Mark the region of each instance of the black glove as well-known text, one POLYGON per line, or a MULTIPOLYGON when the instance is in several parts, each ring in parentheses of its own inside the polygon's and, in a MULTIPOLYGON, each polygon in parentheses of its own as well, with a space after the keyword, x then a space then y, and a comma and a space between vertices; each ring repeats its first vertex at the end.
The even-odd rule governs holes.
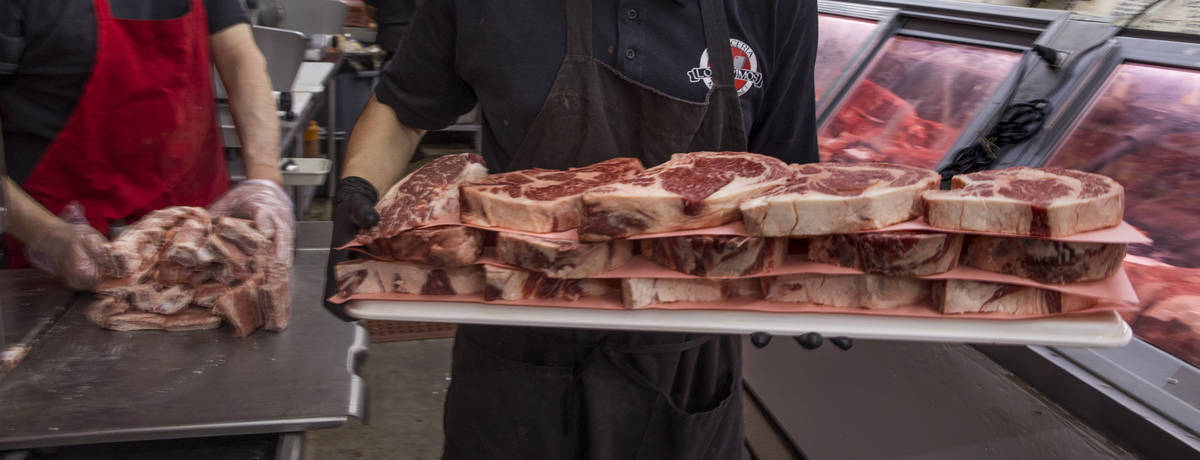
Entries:
MULTIPOLYGON (((334 295, 337 290, 335 267, 338 263, 351 259, 351 251, 335 249, 353 240, 360 230, 374 227, 380 218, 374 207, 378 199, 378 194, 372 184, 360 177, 353 176, 342 179, 338 184, 332 208, 333 226, 330 250, 326 271, 325 300, 334 295)), ((332 303, 326 300, 326 308, 336 316, 345 321, 354 321, 354 318, 346 316, 342 305, 332 303)))
MULTIPOLYGON (((824 339, 819 333, 812 332, 793 337, 804 349, 813 350, 819 348, 822 344, 824 339)), ((763 348, 769 344, 772 338, 770 334, 763 332, 757 332, 750 335, 750 342, 757 348, 763 348)), ((848 337, 833 337, 828 340, 841 350, 849 350, 853 345, 852 339, 848 337)))

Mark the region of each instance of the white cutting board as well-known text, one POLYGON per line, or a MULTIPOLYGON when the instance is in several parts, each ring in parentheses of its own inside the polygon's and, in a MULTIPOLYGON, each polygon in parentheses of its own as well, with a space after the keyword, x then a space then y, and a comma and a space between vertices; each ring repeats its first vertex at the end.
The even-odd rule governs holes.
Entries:
POLYGON ((817 332, 827 336, 845 336, 858 339, 994 344, 1095 347, 1120 347, 1131 341, 1132 331, 1116 312, 1109 311, 1035 319, 993 320, 948 317, 940 318, 917 318, 846 314, 780 313, 745 311, 621 310, 496 305, 484 303, 356 300, 347 303, 346 311, 349 315, 360 319, 551 327, 740 334, 766 332, 775 335, 797 335, 808 332, 817 332))

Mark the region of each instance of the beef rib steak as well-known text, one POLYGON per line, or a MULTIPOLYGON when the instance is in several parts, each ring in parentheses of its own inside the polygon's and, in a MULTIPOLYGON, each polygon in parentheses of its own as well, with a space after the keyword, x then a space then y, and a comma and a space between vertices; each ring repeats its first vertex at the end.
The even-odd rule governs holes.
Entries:
POLYGON ((824 235, 882 228, 919 217, 922 212, 921 193, 938 188, 941 176, 934 171, 908 166, 883 163, 860 163, 856 164, 821 163, 792 165, 796 173, 787 183, 741 204, 741 211, 748 231, 751 235, 775 237, 824 235))
POLYGON ((468 265, 476 262, 483 249, 484 233, 480 230, 463 226, 440 226, 408 230, 391 237, 378 239, 370 243, 366 249, 374 256, 383 259, 451 267, 468 265))
POLYGON ((497 300, 516 301, 530 299, 547 299, 578 300, 585 297, 618 297, 620 290, 620 282, 615 279, 564 279, 552 278, 536 272, 499 266, 485 265, 484 269, 486 281, 484 296, 487 301, 497 300))
POLYGON ((389 238, 405 231, 432 223, 450 216, 458 216, 460 209, 459 184, 483 178, 487 172, 483 158, 477 154, 463 153, 440 157, 422 166, 392 186, 375 207, 381 219, 375 227, 361 231, 350 244, 365 245, 382 238, 389 238))
POLYGON ((1016 235, 1060 237, 1119 225, 1123 219, 1124 207, 1124 189, 1119 183, 1105 176, 1060 168, 1040 168, 1017 167, 953 176, 951 191, 925 191, 926 219, 932 227, 969 231, 991 232, 1016 235))
POLYGON ((442 267, 402 262, 389 262, 367 259, 358 259, 340 263, 335 267, 339 291, 343 295, 391 293, 398 293, 428 295, 446 295, 473 294, 482 292, 484 287, 484 277, 482 269, 476 265, 457 267, 442 267))
POLYGON ((795 274, 767 278, 764 283, 765 299, 772 302, 805 303, 837 307, 876 309, 885 309, 909 305, 927 305, 929 301, 930 282, 915 278, 892 277, 872 274, 854 275, 795 274))
POLYGON ((1097 303, 1097 299, 1032 287, 968 280, 945 280, 936 282, 933 291, 934 304, 942 314, 977 313, 1005 313, 1015 315, 1039 315, 1077 311, 1092 307, 1097 303))
POLYGON ((579 227, 579 238, 584 241, 602 241, 642 234, 711 227, 738 220, 741 216, 737 205, 743 200, 785 183, 792 173, 781 160, 757 154, 733 152, 695 152, 676 154, 668 161, 633 177, 593 189, 583 194, 583 217, 579 227))
POLYGON ((621 279, 622 295, 622 302, 625 307, 631 309, 638 309, 657 304, 684 302, 714 302, 741 297, 760 296, 762 292, 759 280, 751 278, 722 280, 713 279, 631 278, 621 279))
POLYGON ((957 234, 922 232, 886 232, 880 233, 847 234, 822 236, 809 239, 808 256, 811 261, 852 268, 868 273, 896 276, 924 276, 947 272, 956 266, 962 249, 963 235, 957 234))
POLYGON ((973 236, 968 239, 962 258, 963 264, 984 270, 1008 274, 1050 284, 1060 284, 1103 280, 1113 276, 1121 267, 1128 249, 1126 244, 1078 243, 1032 238, 973 236))
POLYGON ((788 240, 784 238, 770 238, 710 235, 694 235, 690 236, 644 239, 640 241, 642 256, 660 265, 673 270, 697 276, 722 277, 735 277, 765 273, 783 264, 788 250, 788 240))
POLYGON ((587 278, 607 272, 626 264, 632 256, 633 242, 626 240, 614 240, 605 242, 587 243, 577 241, 548 239, 522 234, 502 232, 496 236, 496 249, 498 258, 504 263, 543 274, 551 278, 574 279, 587 278))
POLYGON ((587 190, 631 177, 643 171, 641 163, 636 158, 616 158, 584 167, 565 170, 533 169, 496 174, 466 183, 460 187, 462 200, 461 211, 462 221, 469 224, 539 233, 557 232, 575 228, 579 225, 581 210, 580 196, 587 190))

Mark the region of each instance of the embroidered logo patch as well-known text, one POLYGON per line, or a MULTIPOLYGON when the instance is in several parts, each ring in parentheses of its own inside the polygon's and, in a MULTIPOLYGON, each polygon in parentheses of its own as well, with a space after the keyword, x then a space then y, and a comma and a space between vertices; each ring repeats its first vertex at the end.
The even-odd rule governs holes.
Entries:
MULTIPOLYGON (((762 73, 758 71, 758 63, 755 53, 748 44, 737 39, 730 38, 730 45, 733 61, 735 83, 739 96, 743 95, 753 87, 761 87, 763 78, 762 73)), ((687 72, 688 77, 690 82, 695 83, 703 82, 710 90, 713 86, 712 71, 710 66, 708 50, 706 48, 701 55, 699 65, 687 72)))

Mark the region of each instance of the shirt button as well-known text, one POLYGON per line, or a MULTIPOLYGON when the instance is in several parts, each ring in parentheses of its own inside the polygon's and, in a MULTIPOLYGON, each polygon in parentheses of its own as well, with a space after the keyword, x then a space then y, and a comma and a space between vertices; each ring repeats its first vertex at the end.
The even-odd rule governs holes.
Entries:
POLYGON ((636 56, 636 51, 632 48, 628 48, 625 52, 625 57, 630 60, 634 59, 636 56))
POLYGON ((636 20, 638 17, 638 11, 632 8, 627 10, 626 15, 627 19, 631 21, 636 20))

